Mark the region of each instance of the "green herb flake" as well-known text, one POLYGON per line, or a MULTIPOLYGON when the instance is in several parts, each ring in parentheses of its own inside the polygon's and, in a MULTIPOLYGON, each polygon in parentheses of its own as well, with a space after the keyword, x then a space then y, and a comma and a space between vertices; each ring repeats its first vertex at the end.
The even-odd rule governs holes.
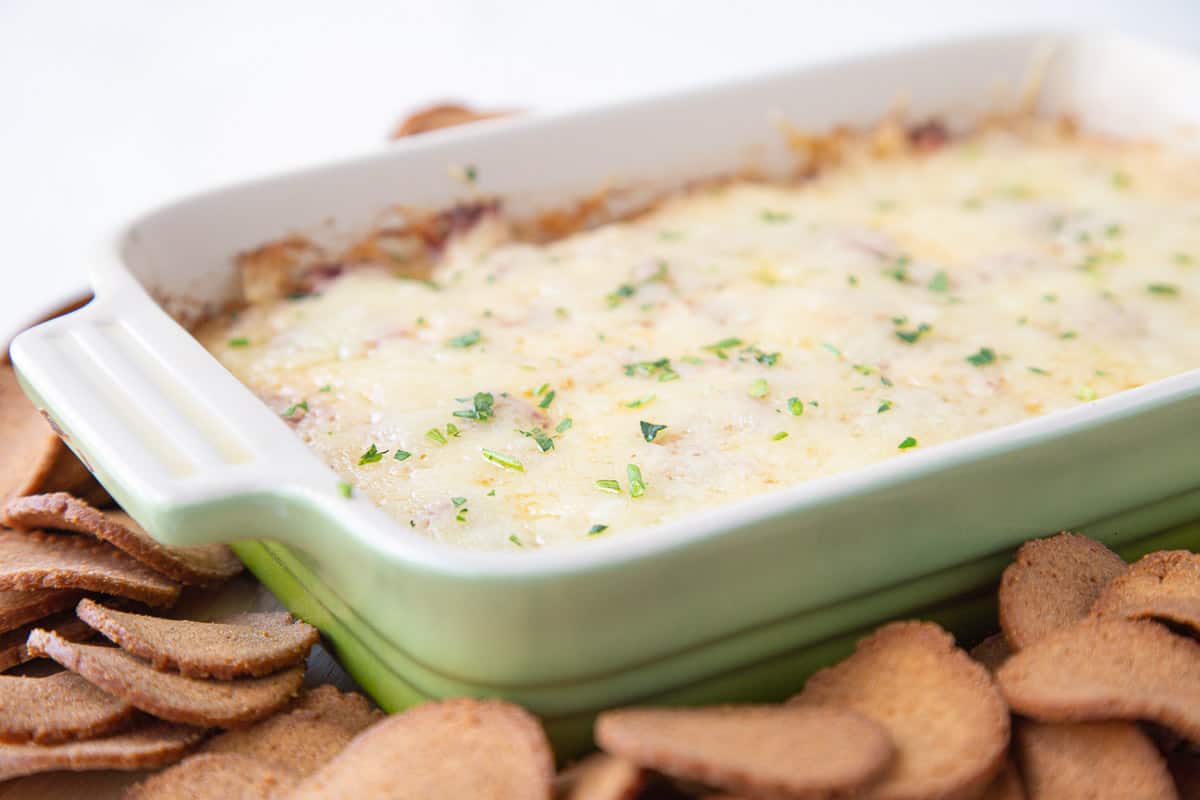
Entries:
POLYGON ((1098 395, 1094 388, 1086 385, 1083 385, 1077 388, 1075 395, 1076 398, 1082 401, 1089 402, 1097 399, 1098 395))
POLYGON ((1045 376, 1052 374, 1048 371, 1039 367, 1033 366, 1029 366, 1028 371, 1034 374, 1045 376))
POLYGON ((462 523, 466 523, 469 510, 466 506, 458 510, 455 516, 455 521, 462 523))
POLYGON ((1043 302, 1050 303, 1055 303, 1058 299, 1058 295, 1053 293, 1044 293, 1041 298, 1043 302))
POLYGON ((659 432, 666 429, 667 425, 660 425, 644 421, 640 421, 640 427, 642 435, 645 441, 649 443, 654 441, 659 432))
POLYGON ((788 399, 787 404, 788 410, 791 415, 798 417, 803 415, 804 411, 804 403, 797 397, 792 397, 788 399))
POLYGON ((1128 173, 1121 171, 1116 171, 1111 176, 1110 180, 1113 187, 1119 190, 1126 190, 1131 184, 1131 178, 1128 173))
POLYGON ((896 257, 890 266, 882 270, 882 274, 892 278, 900 283, 905 283, 908 279, 908 267, 912 260, 906 255, 901 255, 896 257))
POLYGON ((1104 229, 1105 236, 1109 238, 1117 238, 1121 236, 1123 232, 1122 226, 1116 223, 1109 223, 1104 229))
POLYGON ((490 449, 482 448, 481 453, 485 460, 504 468, 511 469, 520 472, 524 472, 524 468, 521 462, 511 456, 490 449))
POLYGON ((353 485, 345 481, 339 481, 337 485, 338 491, 341 496, 348 499, 353 496, 353 485))
POLYGON ((448 423, 446 426, 446 434, 453 437, 459 437, 461 433, 460 429, 456 425, 452 423, 448 423))
POLYGON ((590 527, 587 536, 593 536, 599 534, 607 530, 609 526, 605 524, 595 524, 590 527))
POLYGON ((332 384, 327 384, 321 387, 320 387, 318 391, 324 393, 328 393, 332 391, 332 384))
POLYGON ((478 180, 478 169, 476 165, 468 164, 463 169, 463 175, 466 181, 473 184, 478 180))
POLYGON ((402 462, 410 458, 412 454, 408 451, 398 449, 395 451, 393 456, 394 460, 402 462))
POLYGON ((562 420, 556 427, 555 430, 560 434, 565 432, 573 427, 573 422, 572 418, 568 417, 562 420))
POLYGON ((544 453, 554 449, 554 441, 540 428, 535 428, 530 430, 517 430, 518 433, 528 438, 532 438, 537 445, 540 451, 544 453))
POLYGON ((640 408, 654 401, 656 398, 656 394, 648 394, 623 404, 628 408, 640 408))
POLYGON ((966 360, 976 367, 981 367, 993 363, 996 359, 996 354, 990 347, 982 347, 979 351, 967 357, 966 360))
POLYGON ((624 283, 611 293, 606 296, 606 301, 609 307, 616 307, 624 300, 636 295, 637 287, 629 283, 624 283))
POLYGON ((247 337, 241 336, 229 339, 228 344, 230 347, 237 348, 242 348, 250 346, 250 339, 247 337))
POLYGON ((518 547, 523 547, 523 544, 516 534, 510 534, 507 540, 513 544, 518 547))
POLYGON ((467 500, 465 497, 457 496, 450 499, 455 508, 461 506, 467 502, 467 500))
POLYGON ((382 458, 389 450, 379 451, 373 442, 369 447, 360 457, 357 464, 361 466, 367 464, 379 462, 382 458))
POLYGON ((480 329, 474 329, 458 336, 449 339, 447 343, 450 347, 463 349, 471 347, 479 343, 482 337, 480 329))
POLYGON ((1073 330, 1069 330, 1059 334, 1059 338, 1063 340, 1067 340, 1074 339, 1078 337, 1078 332, 1073 330))
POLYGON ((646 490, 646 486, 639 467, 634 464, 627 464, 627 475, 630 486, 630 496, 634 498, 640 497, 644 495, 646 490))
POLYGON ((940 293, 946 293, 949 289, 949 278, 947 273, 943 270, 938 270, 927 284, 927 288, 932 291, 940 293))
POLYGON ((898 446, 898 449, 909 449, 917 446, 918 442, 914 437, 910 436, 904 439, 898 446))
POLYGON ((760 378, 752 381, 747 390, 748 395, 755 398, 763 398, 769 393, 769 385, 766 379, 760 378))
POLYGON ((893 403, 891 400, 883 399, 877 409, 877 414, 885 413, 893 408, 893 403))
POLYGON ((790 213, 771 210, 763 210, 760 215, 761 221, 771 224, 777 224, 791 221, 793 217, 790 213))
POLYGON ((599 479, 594 482, 596 486, 603 491, 616 494, 621 494, 622 490, 618 481, 613 479, 599 479))
POLYGON ((667 382, 679 379, 680 375, 673 369, 669 358, 664 357, 653 361, 632 362, 623 365, 623 373, 629 377, 635 377, 641 375, 648 377, 656 377, 661 382, 667 382))
POLYGON ((780 431, 772 436, 772 441, 779 441, 785 439, 790 435, 787 431, 780 431))
POLYGON ((901 330, 894 331, 897 338, 909 344, 914 344, 926 333, 932 329, 927 323, 921 323, 915 328, 909 331, 901 330))
POLYGON ((821 346, 825 349, 833 354, 840 359, 843 358, 843 354, 837 347, 832 344, 828 342, 822 342, 821 346))
POLYGON ((487 493, 487 496, 492 497, 496 496, 496 491, 497 490, 493 489, 487 493))
POLYGON ((1176 296, 1180 294, 1180 289, 1177 285, 1164 283, 1151 283, 1146 288, 1149 293, 1162 296, 1176 296))
POLYGON ((729 337, 714 343, 703 347, 702 349, 712 352, 719 358, 723 360, 729 358, 725 351, 731 349, 743 346, 744 342, 740 338, 734 337, 729 337))
POLYGON ((851 366, 855 371, 862 375, 867 376, 871 375, 875 373, 875 368, 869 365, 863 364, 855 364, 851 366))
POLYGON ((309 407, 306 400, 301 401, 293 404, 286 409, 282 414, 283 417, 290 418, 294 416, 296 412, 301 410, 305 412, 309 411, 309 407))
POLYGON ((545 409, 549 407, 556 397, 556 390, 549 390, 542 398, 538 405, 540 408, 545 409))
POLYGON ((455 410, 452 415, 456 417, 484 421, 491 419, 494 415, 494 397, 491 393, 483 392, 478 392, 469 398, 458 398, 459 402, 471 402, 471 408, 455 410))
POLYGON ((437 428, 430 428, 425 434, 425 436, 435 443, 441 445, 445 445, 447 442, 445 435, 437 428))
POLYGON ((1192 255, 1184 252, 1177 252, 1172 255, 1172 262, 1179 266, 1190 266, 1196 262, 1192 255))

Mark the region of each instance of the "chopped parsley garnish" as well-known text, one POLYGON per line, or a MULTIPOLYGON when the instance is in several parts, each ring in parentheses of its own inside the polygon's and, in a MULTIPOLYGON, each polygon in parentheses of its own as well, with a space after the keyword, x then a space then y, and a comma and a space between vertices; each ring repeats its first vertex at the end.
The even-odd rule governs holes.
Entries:
POLYGON ((839 358, 843 358, 843 354, 837 347, 832 344, 828 342, 823 342, 821 346, 825 349, 832 353, 839 358))
POLYGON ((455 516, 455 521, 462 523, 467 521, 467 517, 469 510, 467 507, 461 507, 457 512, 455 516))
POLYGON ((404 461, 411 457, 412 454, 408 451, 398 449, 394 453, 393 458, 397 461, 404 461))
POLYGON ((760 398, 765 397, 769 391, 769 385, 766 379, 760 378, 753 381, 749 386, 747 392, 751 397, 760 398))
POLYGON ((1053 293, 1047 293, 1042 295, 1042 299, 1044 302, 1051 303, 1057 302, 1058 298, 1058 295, 1053 293))
POLYGON ((1097 392, 1092 387, 1085 385, 1078 387, 1075 395, 1079 400, 1086 401, 1092 401, 1097 399, 1097 392))
POLYGON ((787 222, 792 220, 792 216, 790 213, 771 210, 762 210, 760 217, 765 223, 776 224, 787 222))
POLYGON ((858 278, 854 275, 847 275, 847 281, 848 285, 852 287, 857 287, 859 284, 858 278))
POLYGON ((892 278, 900 283, 905 283, 908 278, 907 269, 912 260, 906 255, 900 255, 893 261, 891 266, 882 270, 882 274, 892 278))
POLYGON ((885 399, 881 401, 881 402, 877 410, 877 414, 885 413, 893 408, 893 401, 885 399))
POLYGON ((1119 224, 1111 223, 1104 228, 1104 233, 1107 238, 1115 238, 1121 236, 1123 232, 1122 228, 1119 224))
POLYGON ((493 489, 487 493, 487 496, 492 497, 496 496, 496 491, 497 490, 493 489))
POLYGON ((918 442, 914 437, 910 436, 904 439, 898 446, 898 449, 908 449, 917 446, 918 442))
POLYGON ((475 329, 468 332, 452 338, 448 340, 447 344, 451 347, 456 348, 468 348, 477 344, 481 341, 482 336, 480 329, 475 329))
POLYGON ((914 344, 926 333, 932 329, 927 323, 921 323, 914 329, 909 331, 897 330, 894 332, 897 338, 909 344, 914 344))
POLYGON ((629 283, 623 283, 615 290, 606 296, 606 301, 609 307, 617 307, 622 301, 635 295, 637 291, 637 287, 629 283))
POLYGON ((516 534, 509 534, 508 541, 518 547, 523 547, 523 544, 516 534))
POLYGON ((616 494, 621 494, 622 490, 618 481, 614 479, 600 479, 595 481, 596 486, 603 491, 616 494))
POLYGON ((556 427, 556 431, 559 433, 563 433, 571 428, 573 424, 573 419, 569 417, 563 419, 556 427))
POLYGON ((656 394, 648 394, 631 401, 624 404, 628 408, 638 408, 648 404, 656 399, 656 394))
POLYGON ((604 524, 595 524, 590 527, 587 535, 591 536, 596 535, 603 532, 608 529, 609 526, 604 524))
POLYGON ((1122 171, 1116 171, 1111 176, 1111 182, 1113 187, 1119 190, 1127 189, 1131 183, 1131 177, 1126 173, 1122 171))
POLYGON ((1147 286, 1147 291, 1152 294, 1168 296, 1177 296, 1180 292, 1179 287, 1173 284, 1161 283, 1152 283, 1147 286))
POLYGON ((283 412, 282 417, 289 418, 296 414, 296 412, 301 410, 306 412, 310 409, 306 400, 302 400, 302 401, 295 403, 290 406, 283 412))
POLYGON ((787 402, 789 413, 793 416, 802 416, 804 412, 804 403, 797 397, 790 397, 787 402))
POLYGON ((640 469, 637 465, 631 464, 627 464, 627 475, 630 486, 630 496, 636 498, 644 495, 646 488, 640 469))
POLYGON ((345 481, 339 481, 337 485, 338 490, 341 496, 348 499, 353 496, 353 485, 345 481))
POLYGON ((425 436, 434 442, 440 445, 444 445, 448 442, 445 436, 438 428, 431 428, 426 432, 425 436))
POLYGON ((1050 374, 1050 372, 1044 369, 1034 366, 1028 367, 1028 371, 1032 373, 1045 376, 1050 374))
POLYGON ((524 472, 524 467, 520 461, 508 455, 489 449, 483 448, 481 452, 485 460, 507 469, 512 469, 520 472, 524 472))
POLYGON ((1077 338, 1078 334, 1075 330, 1070 330, 1064 332, 1059 335, 1059 339, 1066 340, 1077 338))
POLYGON ((467 499, 464 497, 458 496, 456 497, 452 497, 451 500, 452 504, 456 507, 461 506, 467 502, 467 499))
POLYGON ((789 433, 786 431, 780 431, 772 436, 772 441, 779 441, 788 437, 789 433))
POLYGON ((554 448, 554 441, 540 428, 535 428, 527 431, 523 430, 517 430, 518 433, 525 437, 533 439, 541 452, 548 452, 554 448))
POLYGON ((927 284, 928 289, 935 292, 943 293, 949 290, 949 281, 948 274, 943 270, 939 270, 930 280, 927 284))
POLYGON ((382 458, 390 450, 378 450, 374 442, 369 447, 360 457, 358 461, 358 465, 362 465, 379 462, 382 458))
POLYGON ((863 364, 855 364, 851 366, 857 373, 867 376, 875 373, 875 368, 869 365, 863 364))
POLYGON ((321 387, 320 387, 318 391, 323 393, 327 393, 332 391, 332 384, 327 384, 321 387))
POLYGON ((541 400, 538 404, 539 408, 545 409, 549 407, 556 397, 556 390, 550 390, 543 395, 541 400))
POLYGON ((740 338, 734 337, 728 337, 717 342, 703 347, 702 349, 712 352, 719 358, 723 360, 729 358, 724 350, 740 347, 745 343, 740 338))
POLYGON ((1184 252, 1177 252, 1172 255, 1172 260, 1176 265, 1183 266, 1189 266, 1195 263, 1195 259, 1189 254, 1184 252))
POLYGON ((640 374, 649 377, 656 377, 661 382, 667 382, 681 378, 672 366, 669 358, 664 357, 653 361, 634 362, 623 365, 623 371, 626 376, 633 377, 640 374))
POLYGON ((472 398, 459 398, 459 402, 470 402, 473 406, 468 409, 460 409, 453 412, 453 416, 481 421, 485 421, 494 417, 494 397, 491 393, 483 392, 476 392, 472 398))
POLYGON ((758 363, 763 364, 769 367, 776 364, 781 355, 779 352, 766 352, 756 346, 752 346, 746 348, 741 351, 743 355, 739 360, 745 361, 751 358, 758 363))
POLYGON ((250 346, 250 341, 248 337, 241 336, 232 338, 227 342, 230 347, 239 348, 250 346))
POLYGON ((659 425, 645 421, 640 421, 640 427, 643 438, 647 442, 653 442, 659 432, 667 428, 667 425, 659 425))
POLYGON ((977 352, 967 357, 966 360, 976 367, 980 367, 993 363, 996 359, 996 354, 990 347, 983 347, 977 352))
POLYGON ((537 387, 534 391, 535 396, 540 396, 546 392, 549 387, 549 383, 543 383, 537 387))
POLYGON ((461 431, 456 425, 452 423, 448 423, 446 426, 446 434, 453 437, 457 437, 461 435, 461 431))
POLYGON ((468 164, 463 169, 463 176, 468 183, 475 183, 478 178, 478 168, 472 164, 468 164))

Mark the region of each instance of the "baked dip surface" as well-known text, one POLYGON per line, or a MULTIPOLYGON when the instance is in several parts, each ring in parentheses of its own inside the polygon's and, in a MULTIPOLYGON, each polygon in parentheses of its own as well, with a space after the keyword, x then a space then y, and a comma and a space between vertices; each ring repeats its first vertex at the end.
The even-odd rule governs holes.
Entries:
POLYGON ((1152 146, 1075 137, 1048 126, 1018 133, 998 127, 943 144, 880 157, 867 145, 848 147, 840 163, 795 186, 740 181, 677 194, 642 216, 535 245, 514 240, 501 215, 489 215, 445 244, 427 280, 413 280, 398 259, 328 271, 303 294, 252 303, 204 324, 198 337, 234 374, 289 421, 304 440, 351 485, 419 535, 467 547, 516 551, 613 536, 652 535, 649 527, 712 507, 1090 401, 1200 366, 1200 160, 1152 146))

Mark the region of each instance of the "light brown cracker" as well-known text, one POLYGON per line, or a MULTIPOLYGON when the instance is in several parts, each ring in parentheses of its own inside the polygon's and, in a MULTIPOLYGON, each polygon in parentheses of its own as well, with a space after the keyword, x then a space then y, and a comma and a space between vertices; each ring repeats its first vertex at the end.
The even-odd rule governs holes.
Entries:
POLYGON ((1153 721, 1195 741, 1200 741, 1200 643, 1173 634, 1159 624, 1148 621, 1129 621, 1117 618, 1092 618, 1064 629, 1013 655, 995 676, 1013 711, 1045 722, 1074 722, 1124 719, 1153 721))
POLYGON ((874 798, 968 797, 983 791, 1001 765, 1009 742, 1010 723, 1008 710, 985 668, 956 647, 952 636, 933 623, 901 622, 888 624, 859 642, 854 655, 813 675, 793 702, 851 708, 879 721, 891 733, 898 757, 868 795, 874 798))
POLYGON ((1012 649, 1018 650, 1035 642, 1049 633, 1084 618, 1106 584, 1126 569, 1125 563, 1114 553, 1103 545, 1085 536, 1064 532, 1051 537, 1028 541, 1018 550, 1014 562, 1003 572, 998 597, 1000 627, 1012 649))
POLYGON ((19 387, 13 367, 6 363, 0 365, 0 436, 5 448, 4 458, 0 460, 0 501, 14 497, 41 491, 46 480, 53 471, 56 462, 65 448, 58 436, 19 387))
POLYGON ((1094 800, 1136 798, 1143 800, 1173 800, 1178 796, 1166 762, 1149 737, 1133 722, 1043 723, 1019 719, 1014 725, 1014 748, 1030 800, 1094 800))
POLYGON ((81 596, 79 592, 67 590, 33 590, 29 591, 1 590, 0 595, 0 632, 8 632, 57 612, 73 607, 81 596))
POLYGON ((303 661, 320 636, 313 626, 297 621, 287 612, 269 612, 241 615, 237 624, 170 619, 113 610, 85 597, 75 610, 80 618, 126 651, 150 662, 158 670, 174 669, 189 677, 230 679, 243 676, 263 676, 303 661))
POLYGON ((1127 571, 1110 582, 1092 606, 1092 614, 1099 616, 1113 616, 1135 619, 1153 618, 1185 627, 1200 635, 1200 555, 1181 551, 1161 551, 1150 553, 1131 565, 1127 571))
POLYGON ((887 733, 881 725, 852 710, 795 706, 719 706, 693 709, 631 708, 600 713, 595 726, 596 741, 602 749, 641 766, 736 793, 797 798, 822 797, 855 792, 884 772, 895 753, 887 733))
POLYGON ((386 719, 360 734, 342 753, 299 785, 289 800, 316 798, 323 800, 353 800, 369 797, 379 800, 424 800, 435 797, 471 798, 475 800, 551 800, 554 758, 539 722, 518 706, 499 700, 477 700, 465 698, 421 705, 386 719))
POLYGON ((177 760, 204 737, 203 729, 152 720, 133 729, 101 738, 50 745, 0 743, 0 781, 24 775, 60 770, 83 771, 111 769, 118 770, 134 770, 162 767, 177 760))
POLYGON ((0 635, 0 673, 36 658, 29 653, 26 642, 29 633, 35 628, 40 628, 53 631, 69 641, 78 642, 85 641, 96 634, 88 625, 77 618, 72 611, 58 613, 0 635))
POLYGON ((557 781, 559 788, 557 795, 563 800, 633 800, 639 793, 645 782, 645 775, 642 769, 627 760, 604 753, 595 753, 561 773, 557 781))
POLYGON ((39 589, 68 589, 92 591, 124 597, 155 606, 171 605, 179 595, 179 585, 104 543, 69 534, 27 533, 0 530, 0 589, 27 591, 39 589))
POLYGON ((269 800, 283 797, 299 778, 274 764, 245 755, 230 753, 202 753, 194 755, 130 788, 123 796, 123 800, 228 800, 269 800))
POLYGON ((483 120, 506 116, 512 113, 508 111, 478 111, 462 105, 451 103, 440 103, 414 112, 401 121, 392 134, 390 138, 397 139, 483 120))
POLYGON ((1020 775, 1013 763, 1012 758, 1006 758, 1003 765, 979 800, 1026 800, 1027 794, 1020 775))
POLYGON ((301 687, 304 671, 301 665, 266 677, 219 681, 191 678, 174 673, 156 671, 148 664, 117 648, 70 643, 50 632, 35 630, 30 634, 28 646, 31 652, 51 658, 63 666, 81 675, 102 689, 159 718, 192 725, 230 727, 262 719, 285 706, 301 687))
POLYGON ((997 633, 985 639, 969 651, 972 658, 985 666, 992 674, 1012 655, 1013 650, 1002 633, 997 633))
POLYGON ((135 714, 132 706, 100 690, 78 675, 65 671, 46 677, 0 676, 0 740, 14 742, 32 741, 41 744, 96 737, 127 727, 135 714))
POLYGON ((101 511, 66 493, 57 492, 11 499, 4 507, 6 525, 24 530, 45 529, 88 534, 112 545, 136 560, 172 579, 190 585, 215 585, 223 582, 242 571, 242 564, 225 544, 214 544, 183 547, 172 547, 161 544, 121 510, 101 511))

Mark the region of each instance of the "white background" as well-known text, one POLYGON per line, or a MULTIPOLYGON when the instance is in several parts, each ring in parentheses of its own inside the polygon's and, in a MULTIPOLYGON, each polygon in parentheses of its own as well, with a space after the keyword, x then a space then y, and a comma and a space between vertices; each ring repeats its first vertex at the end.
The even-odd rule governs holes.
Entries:
POLYGON ((1200 47, 1200 0, 941 2, 720 2, 657 0, 577 2, 452 0, 310 3, 297 0, 178 2, 166 0, 0 0, 0 227, 5 285, 0 295, 0 332, 9 330, 85 283, 88 263, 107 234, 134 214, 170 197, 247 176, 361 150, 378 144, 404 112, 432 100, 455 97, 485 107, 561 108, 918 40, 976 31, 1062 27, 1122 30, 1189 47, 1200 47))

